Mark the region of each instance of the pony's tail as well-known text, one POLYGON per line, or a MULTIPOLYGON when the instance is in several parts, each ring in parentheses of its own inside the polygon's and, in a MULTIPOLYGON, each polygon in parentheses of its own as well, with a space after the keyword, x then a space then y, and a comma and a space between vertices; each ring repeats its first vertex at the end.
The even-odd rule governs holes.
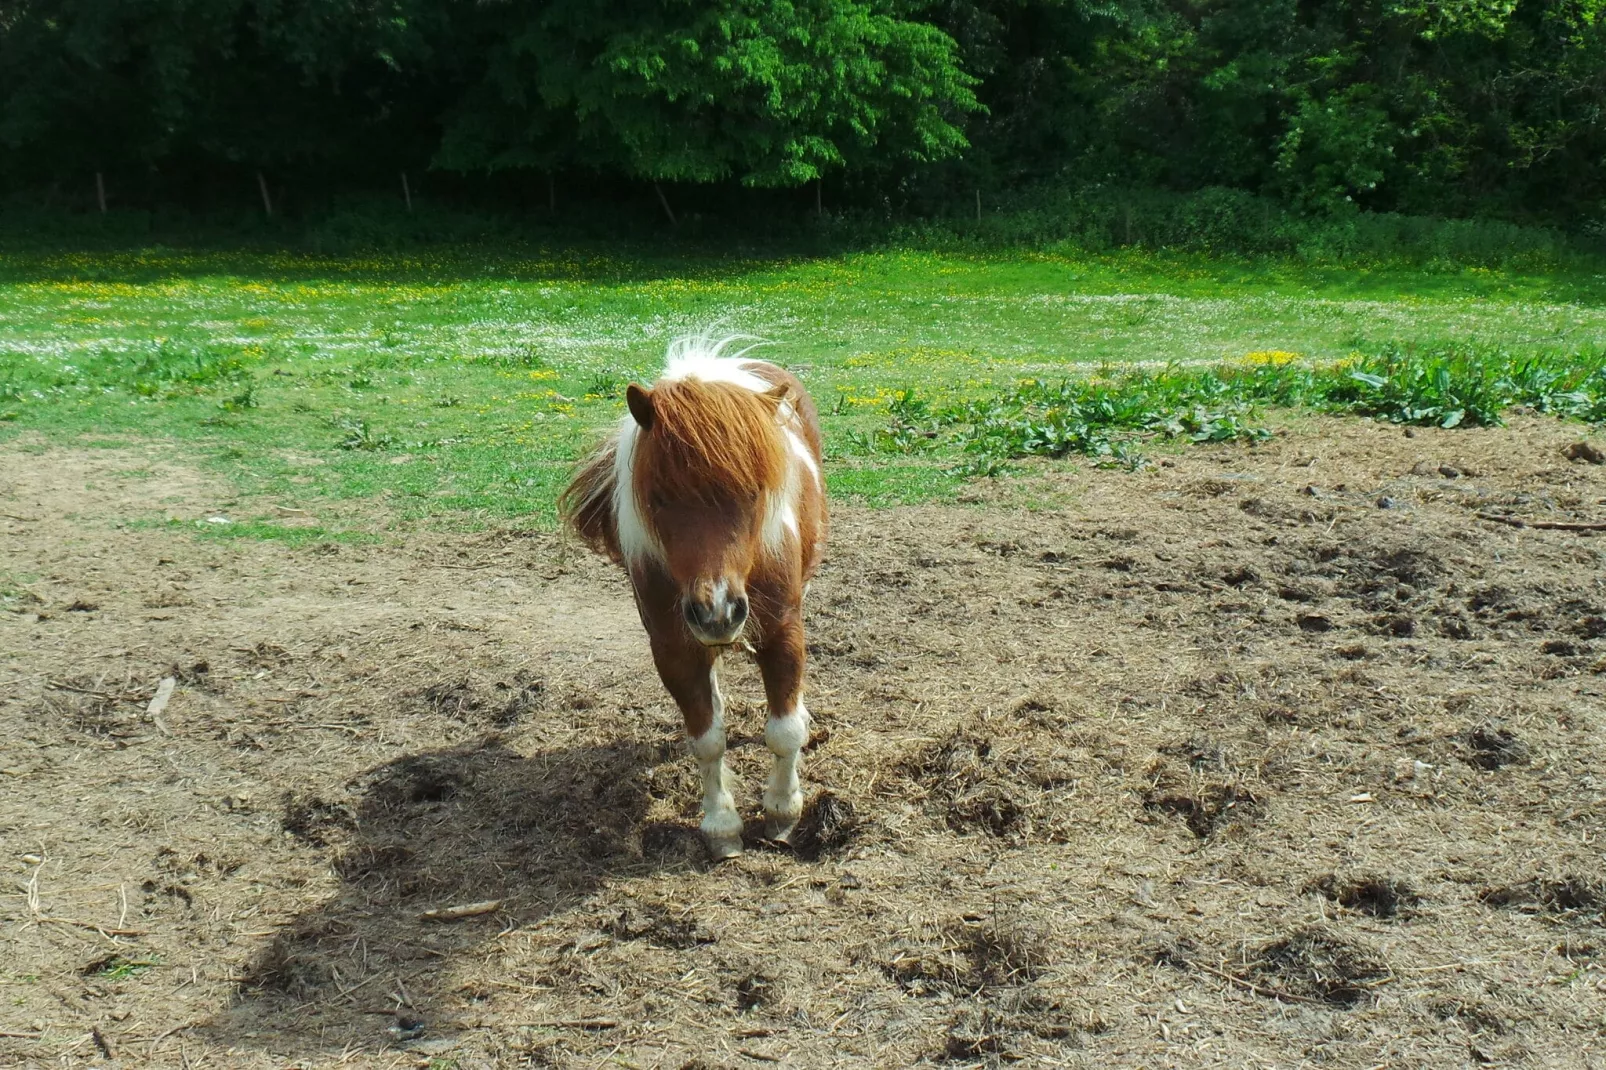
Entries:
POLYGON ((593 550, 615 559, 619 557, 613 499, 614 495, 616 442, 610 441, 595 449, 557 499, 560 521, 566 524, 593 550))

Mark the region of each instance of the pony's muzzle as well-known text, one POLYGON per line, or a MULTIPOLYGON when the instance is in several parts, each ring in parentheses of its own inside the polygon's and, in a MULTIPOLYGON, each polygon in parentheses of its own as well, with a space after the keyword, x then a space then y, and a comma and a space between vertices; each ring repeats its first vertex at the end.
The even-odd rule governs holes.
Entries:
POLYGON ((737 642, 749 615, 749 600, 741 594, 734 597, 716 597, 708 599, 687 599, 684 605, 684 615, 688 626, 694 636, 705 645, 727 645, 737 642))

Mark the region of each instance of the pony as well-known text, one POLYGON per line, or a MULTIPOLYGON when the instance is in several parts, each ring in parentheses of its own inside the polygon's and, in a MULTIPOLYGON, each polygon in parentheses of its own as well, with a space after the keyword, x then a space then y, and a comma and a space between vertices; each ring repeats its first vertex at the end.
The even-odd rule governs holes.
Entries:
POLYGON ((590 548, 624 566, 660 679, 679 708, 703 789, 702 835, 714 861, 741 853, 743 822, 732 800, 725 763, 726 731, 717 668, 721 654, 739 646, 753 656, 761 673, 768 709, 764 738, 774 762, 762 799, 767 839, 788 843, 802 814, 799 756, 809 737, 810 716, 802 698, 806 653, 802 609, 804 592, 820 561, 827 525, 817 408, 798 378, 772 363, 745 359, 751 347, 727 356, 737 338, 714 339, 705 334, 676 339, 668 348, 665 370, 652 386, 628 385, 627 412, 614 430, 581 465, 558 501, 563 520, 590 548))

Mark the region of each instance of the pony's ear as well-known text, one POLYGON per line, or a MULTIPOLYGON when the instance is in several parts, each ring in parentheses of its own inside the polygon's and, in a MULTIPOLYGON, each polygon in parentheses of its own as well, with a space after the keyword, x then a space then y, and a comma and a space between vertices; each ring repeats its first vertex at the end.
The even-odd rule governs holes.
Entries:
POLYGON ((765 391, 764 395, 777 405, 787 399, 789 391, 788 383, 783 382, 775 384, 765 391))
POLYGON ((650 389, 632 383, 628 386, 626 395, 627 405, 631 414, 643 430, 650 430, 654 422, 655 413, 650 389))

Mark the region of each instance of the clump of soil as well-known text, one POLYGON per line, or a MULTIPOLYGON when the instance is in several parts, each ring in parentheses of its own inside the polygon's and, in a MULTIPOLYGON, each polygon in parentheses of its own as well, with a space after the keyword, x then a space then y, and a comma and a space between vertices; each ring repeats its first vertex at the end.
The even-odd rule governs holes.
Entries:
POLYGON ((1206 783, 1189 792, 1153 790, 1144 799, 1144 809, 1181 817, 1190 831, 1200 839, 1205 839, 1235 825, 1248 823, 1257 819, 1263 808, 1261 800, 1250 791, 1235 783, 1206 783))
POLYGON ((1601 915, 1606 912, 1606 881, 1578 876, 1570 876, 1558 879, 1537 879, 1484 889, 1479 895, 1480 901, 1491 906, 1513 908, 1528 913, 1544 913, 1560 915, 1601 915))
POLYGON ((760 971, 744 975, 735 985, 735 1003, 738 1011, 751 1011, 778 1003, 780 996, 780 986, 776 979, 760 971))
POLYGON ((798 857, 811 861, 842 851, 853 841, 860 828, 860 819, 853 804, 829 791, 821 791, 807 806, 792 836, 791 845, 798 857))
POLYGON ((631 905, 619 912, 609 923, 607 931, 618 940, 643 941, 653 946, 682 949, 713 943, 717 940, 687 911, 675 913, 661 904, 648 904, 640 906, 631 905))
POLYGON ((326 800, 316 794, 292 791, 287 791, 283 799, 282 829, 313 847, 327 847, 338 834, 355 829, 357 824, 356 815, 350 806, 326 800))
POLYGON ((1376 985, 1389 979, 1393 974, 1379 958, 1357 944, 1325 928, 1310 927, 1259 947, 1252 963, 1242 973, 1243 977, 1270 991, 1347 1007, 1355 1005, 1371 995, 1376 985))
POLYGON ((482 722, 504 728, 517 724, 529 711, 542 707, 546 698, 544 681, 525 678, 521 673, 512 681, 497 681, 487 689, 468 677, 438 681, 408 695, 430 713, 466 723, 482 722))
POLYGON ((465 782, 464 762, 457 755, 436 755, 407 758, 390 765, 368 780, 367 793, 370 800, 383 808, 398 809, 444 802, 457 794, 465 782))
POLYGON ((1048 720, 1028 714, 1011 722, 1007 731, 994 731, 978 718, 971 718, 943 739, 903 763, 900 770, 926 792, 929 811, 953 831, 979 833, 1013 843, 1061 839, 1074 828, 1074 816, 1057 796, 1069 783, 1073 748, 1062 733, 1049 729, 1048 720))
POLYGON ((1319 894, 1343 907, 1380 918, 1389 919, 1408 914, 1421 902, 1421 898, 1408 882, 1400 879, 1371 875, 1342 879, 1333 874, 1325 874, 1307 886, 1307 891, 1319 894))
POLYGON ((1492 771, 1500 769, 1508 765, 1527 762, 1531 754, 1530 748, 1509 729, 1496 723, 1485 723, 1475 727, 1466 734, 1465 739, 1469 752, 1465 760, 1478 768, 1492 771))
POLYGON ((1082 1033, 1098 1033, 1103 1025, 1095 1017, 1078 1022, 1062 1001, 1030 986, 1003 993, 989 1000, 977 1000, 966 1003, 949 1018, 937 1058, 943 1061, 953 1060, 1000 1059, 1006 1062, 1028 1060, 1041 1048, 1047 1048, 1042 1054, 1072 1046, 1082 1033))
POLYGON ((1050 962, 1052 944, 1047 928, 1012 913, 984 918, 953 918, 923 938, 897 941, 881 965, 884 972, 912 995, 923 996, 958 993, 1023 984, 1037 979, 1050 962))

